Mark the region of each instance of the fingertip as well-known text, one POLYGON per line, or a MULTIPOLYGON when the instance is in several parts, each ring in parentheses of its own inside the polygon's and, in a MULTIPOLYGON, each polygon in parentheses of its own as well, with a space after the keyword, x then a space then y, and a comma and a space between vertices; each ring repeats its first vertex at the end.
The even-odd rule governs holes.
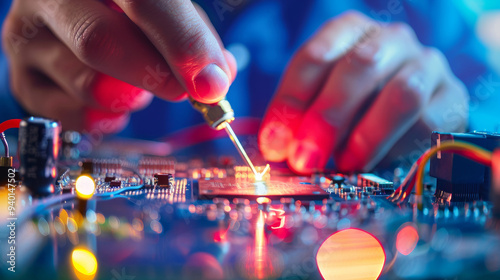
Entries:
POLYGON ((276 162, 281 162, 286 160, 287 156, 287 148, 291 141, 293 136, 291 129, 280 122, 273 121, 268 123, 264 123, 260 129, 259 134, 259 146, 262 153, 264 157, 267 161, 276 162))
POLYGON ((115 113, 125 112, 142 109, 148 105, 152 101, 153 97, 151 93, 105 74, 98 73, 92 88, 93 103, 101 109, 110 110, 115 113))
POLYGON ((135 97, 136 98, 130 103, 134 105, 129 108, 133 111, 136 111, 141 110, 147 107, 152 101, 154 97, 154 95, 150 92, 145 90, 141 90, 135 97))
POLYGON ((125 128, 129 121, 130 117, 128 113, 113 113, 87 108, 85 114, 84 132, 95 134, 96 133, 106 134, 110 134, 119 132, 125 128))
POLYGON ((188 98, 188 94, 189 93, 185 92, 183 93, 178 96, 174 98, 169 100, 171 102, 180 102, 186 100, 188 98))
POLYGON ((291 169, 296 173, 305 175, 320 171, 324 168, 324 161, 322 153, 320 149, 317 144, 311 141, 305 140, 295 140, 291 145, 288 154, 288 164, 291 169))
POLYGON ((194 79, 194 92, 191 97, 200 102, 209 104, 217 102, 224 98, 228 91, 230 82, 228 76, 220 67, 215 64, 208 64, 194 79))

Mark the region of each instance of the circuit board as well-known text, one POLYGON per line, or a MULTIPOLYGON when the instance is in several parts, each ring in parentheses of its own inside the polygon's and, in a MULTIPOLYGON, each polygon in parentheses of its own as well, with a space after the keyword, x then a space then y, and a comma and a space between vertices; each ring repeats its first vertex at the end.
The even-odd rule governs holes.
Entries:
POLYGON ((175 158, 163 159, 146 157, 135 162, 113 159, 95 159, 75 161, 66 165, 67 169, 59 179, 60 194, 36 200, 22 188, 17 189, 17 272, 13 274, 2 273, 2 279, 170 279, 413 279, 478 279, 478 275, 492 279, 500 275, 499 239, 491 229, 490 204, 481 202, 441 205, 431 202, 432 193, 427 193, 423 211, 418 211, 411 201, 399 206, 389 199, 394 189, 393 180, 384 179, 374 174, 318 174, 308 177, 277 174, 272 170, 262 181, 257 181, 240 167, 190 167, 190 163, 176 162, 175 158), (92 198, 84 202, 75 195, 75 181, 85 168, 95 180, 96 189, 92 198), (161 185, 158 174, 173 174, 169 184, 161 185))
MULTIPOLYGON (((500 279, 500 152, 493 150, 500 145, 500 136, 496 134, 474 133, 464 134, 432 133, 432 148, 423 153, 410 167, 399 166, 391 172, 382 170, 373 173, 345 174, 327 171, 299 177, 280 165, 250 167, 239 165, 230 155, 206 159, 195 153, 186 159, 176 155, 154 155, 130 151, 147 144, 134 142, 130 147, 110 144, 83 157, 73 132, 63 132, 56 121, 32 117, 22 120, 10 120, 0 124, 3 129, 19 127, 18 156, 10 156, 8 142, 0 132, 6 156, 0 157, 0 221, 1 279, 242 279, 500 279), (424 175, 426 161, 430 161, 430 177, 424 175)), ((155 152, 161 145, 155 145, 147 150, 155 152)))

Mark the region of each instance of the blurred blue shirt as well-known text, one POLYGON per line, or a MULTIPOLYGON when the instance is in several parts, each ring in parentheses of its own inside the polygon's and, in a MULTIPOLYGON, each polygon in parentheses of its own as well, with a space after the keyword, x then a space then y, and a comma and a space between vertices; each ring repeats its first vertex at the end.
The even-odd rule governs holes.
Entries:
MULTIPOLYGON (((326 21, 348 10, 357 10, 377 20, 385 22, 403 21, 412 26, 420 41, 425 45, 436 47, 444 53, 457 77, 465 83, 471 96, 470 120, 471 129, 488 130, 497 130, 500 123, 500 117, 495 116, 500 100, 499 96, 500 89, 494 82, 500 80, 487 66, 486 50, 476 38, 473 25, 463 14, 463 7, 459 7, 448 0, 376 0, 367 1, 357 0, 345 1, 323 0, 312 1, 294 0, 265 0, 260 1, 234 0, 197 1, 208 14, 227 48, 234 53, 238 63, 238 75, 231 88, 227 98, 238 116, 262 117, 288 62, 298 47, 302 44, 326 21)), ((156 98, 147 109, 133 113, 129 125, 118 135, 146 139, 158 139, 174 132, 193 125, 203 123, 201 116, 193 110, 188 102, 176 103, 172 104, 156 98)), ((0 121, 20 117, 25 114, 12 97, 8 83, 9 74, 5 57, 0 53, 0 121)), ((0 5, 0 20, 4 18, 10 1, 3 1, 0 5)))

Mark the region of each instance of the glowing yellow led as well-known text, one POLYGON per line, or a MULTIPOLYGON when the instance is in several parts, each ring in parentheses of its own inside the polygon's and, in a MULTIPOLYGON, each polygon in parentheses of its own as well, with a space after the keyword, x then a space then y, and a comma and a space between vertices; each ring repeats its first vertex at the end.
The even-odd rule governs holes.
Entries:
POLYGON ((98 264, 96 258, 93 253, 85 249, 81 248, 76 248, 78 249, 74 249, 71 255, 71 262, 75 273, 78 279, 83 280, 88 280, 93 279, 97 271, 98 264))
POLYGON ((78 177, 75 183, 75 190, 78 197, 82 199, 88 199, 92 197, 94 193, 95 189, 95 184, 94 180, 90 177, 86 175, 81 175, 83 176, 78 177))

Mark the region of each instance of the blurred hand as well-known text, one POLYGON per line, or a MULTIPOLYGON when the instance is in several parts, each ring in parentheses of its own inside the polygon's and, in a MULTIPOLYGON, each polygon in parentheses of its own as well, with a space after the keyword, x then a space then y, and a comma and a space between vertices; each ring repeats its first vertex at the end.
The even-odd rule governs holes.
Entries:
POLYGON ((26 110, 32 114, 61 120, 65 129, 99 129, 105 133, 115 132, 127 124, 129 112, 146 107, 152 99, 152 93, 171 102, 186 98, 187 93, 200 102, 213 103, 223 98, 236 74, 235 60, 223 46, 203 11, 187 0, 118 0, 101 2, 93 0, 14 0, 10 11, 4 23, 2 32, 3 46, 10 62, 11 84, 14 96, 26 110))
POLYGON ((299 173, 309 173, 322 170, 332 155, 339 170, 348 172, 372 169, 391 150, 407 151, 418 140, 429 138, 431 130, 457 131, 465 128, 467 120, 468 97, 465 87, 451 72, 445 58, 439 51, 421 45, 410 27, 404 24, 387 24, 376 22, 361 14, 348 12, 326 23, 293 57, 283 77, 280 85, 263 121, 259 135, 259 145, 266 159, 270 161, 287 161, 291 169, 299 173), (450 111, 456 113, 450 118, 450 111))

